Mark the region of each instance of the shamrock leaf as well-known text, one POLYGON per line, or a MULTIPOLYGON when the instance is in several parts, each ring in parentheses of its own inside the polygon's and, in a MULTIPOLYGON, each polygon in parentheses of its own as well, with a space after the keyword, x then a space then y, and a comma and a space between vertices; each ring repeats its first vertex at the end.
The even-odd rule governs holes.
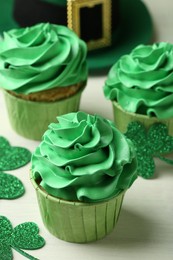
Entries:
POLYGON ((19 197, 23 195, 25 191, 24 187, 21 181, 16 177, 12 175, 6 173, 0 172, 0 199, 14 199, 19 197))
POLYGON ((31 157, 31 152, 25 148, 21 147, 16 147, 10 146, 9 142, 4 138, 5 137, 0 136, 0 170, 3 171, 8 170, 12 170, 16 169, 25 165, 30 161, 31 157))
POLYGON ((10 146, 9 142, 8 141, 8 140, 1 136, 0 137, 0 149, 3 149, 10 146))
POLYGON ((14 228, 13 235, 12 233, 11 240, 11 244, 16 247, 23 249, 36 249, 40 248, 45 244, 44 239, 40 236, 38 235, 39 231, 38 227, 35 223, 29 222, 27 223, 25 223, 21 224, 14 228))
POLYGON ((144 154, 141 156, 141 152, 140 154, 137 150, 138 169, 138 174, 144 178, 147 179, 151 178, 153 176, 155 169, 155 164, 153 159, 149 156, 144 154))
POLYGON ((0 247, 0 253, 1 259, 8 260, 14 259, 13 258, 13 256, 11 248, 9 245, 3 244, 1 242, 0 247))
POLYGON ((151 149, 152 150, 154 155, 157 155, 166 154, 173 151, 173 137, 168 135, 168 130, 166 126, 166 125, 159 123, 152 125, 148 131, 148 139, 149 143, 148 144, 151 149))
POLYGON ((1 259, 10 260, 12 259, 12 251, 10 246, 9 239, 13 231, 12 225, 11 224, 8 220, 7 218, 3 217, 0 216, 0 253, 1 259))
POLYGON ((24 256, 28 258, 33 260, 36 259, 27 253, 22 250, 23 249, 37 249, 42 247, 46 244, 45 243, 44 239, 39 235, 39 231, 38 227, 35 223, 31 222, 27 222, 19 225, 17 226, 13 229, 13 228, 9 220, 4 216, 0 216, 0 256, 4 258, 1 258, 7 260, 12 260, 13 259, 12 252, 12 248, 14 249, 24 256))
POLYGON ((164 161, 168 163, 173 164, 173 161, 166 158, 163 156, 171 152, 173 152, 173 137, 168 135, 168 131, 166 125, 160 123, 156 123, 151 126, 147 131, 143 125, 141 123, 137 122, 131 122, 128 126, 127 131, 125 134, 134 144, 136 151, 138 163, 138 174, 144 178, 148 179, 152 177, 154 173, 155 169, 154 157, 157 157, 164 161))

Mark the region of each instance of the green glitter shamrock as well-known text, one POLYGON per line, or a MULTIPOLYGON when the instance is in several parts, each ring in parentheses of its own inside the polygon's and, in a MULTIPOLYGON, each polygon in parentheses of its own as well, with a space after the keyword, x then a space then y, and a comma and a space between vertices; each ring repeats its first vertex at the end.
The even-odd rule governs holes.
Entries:
POLYGON ((25 191, 25 189, 21 181, 16 177, 10 174, 5 173, 0 171, 0 199, 15 199, 23 195, 25 191))
POLYGON ((35 223, 31 222, 26 222, 21 224, 17 226, 13 229, 11 222, 4 216, 0 216, 0 259, 8 260, 12 260, 13 259, 12 248, 14 249, 22 255, 29 259, 34 260, 38 259, 30 255, 22 250, 22 249, 29 250, 39 249, 45 245, 45 240, 39 235, 39 231, 38 227, 35 223))
POLYGON ((3 138, 5 137, 0 136, 0 170, 2 171, 13 170, 23 166, 27 164, 31 159, 31 152, 25 148, 21 147, 15 147, 11 146, 7 139, 3 138))
POLYGON ((173 137, 169 136, 167 126, 161 123, 156 123, 151 126, 147 131, 143 125, 144 124, 142 124, 138 122, 132 122, 128 125, 127 132, 124 134, 134 143, 136 151, 138 163, 138 174, 144 178, 147 179, 152 177, 154 173, 155 169, 154 157, 160 158, 162 160, 168 163, 173 164, 173 160, 168 159, 163 156, 172 152, 173 152, 173 137))

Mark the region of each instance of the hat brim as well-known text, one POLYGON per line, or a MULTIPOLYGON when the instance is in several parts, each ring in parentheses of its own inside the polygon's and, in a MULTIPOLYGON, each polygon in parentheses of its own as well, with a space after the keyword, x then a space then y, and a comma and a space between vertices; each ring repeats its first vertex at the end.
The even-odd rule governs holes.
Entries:
MULTIPOLYGON (((140 44, 148 44, 152 40, 153 32, 152 20, 149 12, 147 8, 143 2, 139 0, 135 0, 131 1, 127 0, 121 0, 120 13, 121 11, 121 20, 119 33, 117 41, 111 47, 100 50, 94 51, 88 53, 88 62, 89 68, 91 72, 96 72, 104 70, 108 70, 119 58, 121 56, 128 53, 135 47, 140 44)), ((14 0, 10 0, 6 1, 0 1, 1 18, 0 23, 0 34, 7 30, 18 27, 17 23, 13 19, 13 14, 12 16, 13 8, 13 4, 14 0)))

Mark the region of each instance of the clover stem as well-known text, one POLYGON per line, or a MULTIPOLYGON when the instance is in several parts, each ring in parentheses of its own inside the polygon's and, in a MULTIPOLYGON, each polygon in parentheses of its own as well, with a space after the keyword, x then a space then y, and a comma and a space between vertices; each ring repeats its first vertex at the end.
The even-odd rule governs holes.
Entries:
POLYGON ((156 157, 163 161, 171 165, 173 165, 173 160, 168 158, 166 158, 162 156, 157 155, 159 156, 156 157))
POLYGON ((19 248, 18 248, 13 245, 11 245, 12 248, 25 257, 31 260, 39 260, 39 259, 32 256, 25 252, 19 248))

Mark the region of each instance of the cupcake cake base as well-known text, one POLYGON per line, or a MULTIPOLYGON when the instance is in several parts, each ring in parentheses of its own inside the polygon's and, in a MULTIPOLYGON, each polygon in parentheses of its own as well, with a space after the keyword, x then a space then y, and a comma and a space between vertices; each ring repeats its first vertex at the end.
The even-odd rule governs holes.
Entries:
POLYGON ((20 135, 25 137, 29 139, 37 140, 41 140, 43 133, 47 130, 48 126, 51 122, 57 122, 56 118, 57 116, 71 112, 76 112, 79 108, 80 100, 83 89, 83 86, 77 93, 64 99, 59 100, 51 102, 44 102, 25 100, 19 97, 13 95, 6 91, 4 91, 4 94, 8 113, 10 122, 13 129, 20 135))
POLYGON ((145 127, 147 131, 152 124, 157 123, 161 123, 166 125, 168 129, 168 133, 169 135, 173 135, 173 118, 162 120, 159 119, 155 117, 151 117, 139 114, 133 113, 128 112, 122 109, 120 105, 115 101, 113 101, 112 104, 113 105, 114 121, 116 126, 121 132, 125 133, 129 124, 130 123, 136 121, 142 123, 145 127))
POLYGON ((98 240, 103 238, 112 231, 116 224, 118 219, 121 208, 122 202, 123 202, 124 192, 113 198, 107 201, 98 203, 87 203, 67 201, 60 199, 54 197, 50 195, 44 190, 39 185, 39 180, 34 180, 31 172, 31 181, 36 191, 39 206, 43 222, 46 228, 56 237, 60 239, 68 242, 79 243, 86 243, 98 240))

